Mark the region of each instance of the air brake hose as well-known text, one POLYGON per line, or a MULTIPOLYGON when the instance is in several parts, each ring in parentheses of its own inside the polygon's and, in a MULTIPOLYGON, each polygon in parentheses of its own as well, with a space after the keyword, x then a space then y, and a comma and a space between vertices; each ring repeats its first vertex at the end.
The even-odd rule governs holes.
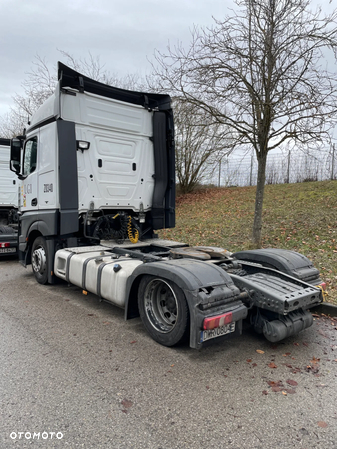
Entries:
POLYGON ((139 239, 139 231, 136 229, 132 230, 132 218, 130 215, 129 218, 127 230, 129 239, 131 242, 132 243, 137 243, 139 239))

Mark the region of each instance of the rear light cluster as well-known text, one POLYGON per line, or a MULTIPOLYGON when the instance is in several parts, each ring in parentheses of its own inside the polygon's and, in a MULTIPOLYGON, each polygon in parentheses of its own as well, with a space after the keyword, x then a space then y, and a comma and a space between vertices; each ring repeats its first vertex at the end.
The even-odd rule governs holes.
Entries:
POLYGON ((232 321, 232 312, 231 312, 224 314, 207 318, 204 319, 203 325, 203 329, 206 330, 211 330, 231 323, 232 321))
POLYGON ((9 248, 10 247, 10 243, 6 243, 8 242, 4 243, 0 243, 0 248, 9 248))

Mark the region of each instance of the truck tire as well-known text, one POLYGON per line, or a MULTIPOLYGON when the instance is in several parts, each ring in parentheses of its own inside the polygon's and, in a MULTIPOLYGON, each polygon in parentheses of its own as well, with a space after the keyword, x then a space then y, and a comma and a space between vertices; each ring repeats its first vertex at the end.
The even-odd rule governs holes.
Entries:
POLYGON ((189 330, 189 315, 188 306, 183 292, 177 285, 170 281, 157 276, 146 275, 141 280, 138 292, 138 304, 140 316, 145 327, 152 338, 157 342, 165 346, 173 346, 183 341, 187 338, 189 330))
POLYGON ((4 225, 0 225, 0 234, 14 234, 15 232, 13 228, 9 226, 4 225))
POLYGON ((32 246, 32 257, 31 255, 32 263, 32 267, 34 275, 37 281, 41 284, 46 284, 48 281, 48 254, 46 242, 45 238, 40 236, 35 239, 32 246))

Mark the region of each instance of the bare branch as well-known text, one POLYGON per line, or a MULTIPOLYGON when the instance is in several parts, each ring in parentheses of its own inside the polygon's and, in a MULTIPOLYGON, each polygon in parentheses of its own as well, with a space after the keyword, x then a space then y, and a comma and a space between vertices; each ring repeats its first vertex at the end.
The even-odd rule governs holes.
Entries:
POLYGON ((323 15, 320 7, 311 12, 309 0, 235 0, 239 9, 230 17, 220 20, 215 19, 213 27, 192 29, 191 43, 187 50, 181 43, 174 47, 168 46, 166 54, 156 52, 153 67, 161 87, 183 97, 212 116, 217 123, 230 128, 239 141, 253 146, 259 163, 254 230, 254 241, 257 246, 261 238, 262 210, 266 160, 268 152, 290 141, 305 149, 327 139, 329 129, 336 123, 337 103, 337 71, 335 66, 337 53, 337 10, 329 15, 323 15), (327 55, 330 60, 327 66, 327 55))

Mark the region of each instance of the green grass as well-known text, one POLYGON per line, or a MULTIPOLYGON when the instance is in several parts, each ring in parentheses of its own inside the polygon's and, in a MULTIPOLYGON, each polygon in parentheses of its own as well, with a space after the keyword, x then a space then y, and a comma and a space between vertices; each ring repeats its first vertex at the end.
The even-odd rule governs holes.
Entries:
MULTIPOLYGON (((320 271, 322 279, 327 283, 329 293, 327 301, 337 304, 337 181, 326 181, 294 184, 266 185, 263 215, 263 247, 275 247, 293 250, 301 253, 308 257, 320 271)), ((176 228, 164 230, 159 233, 161 237, 185 242, 191 245, 201 245, 220 246, 232 252, 250 247, 254 213, 255 187, 237 187, 233 188, 216 188, 200 190, 194 193, 178 197, 176 208, 176 228)))

